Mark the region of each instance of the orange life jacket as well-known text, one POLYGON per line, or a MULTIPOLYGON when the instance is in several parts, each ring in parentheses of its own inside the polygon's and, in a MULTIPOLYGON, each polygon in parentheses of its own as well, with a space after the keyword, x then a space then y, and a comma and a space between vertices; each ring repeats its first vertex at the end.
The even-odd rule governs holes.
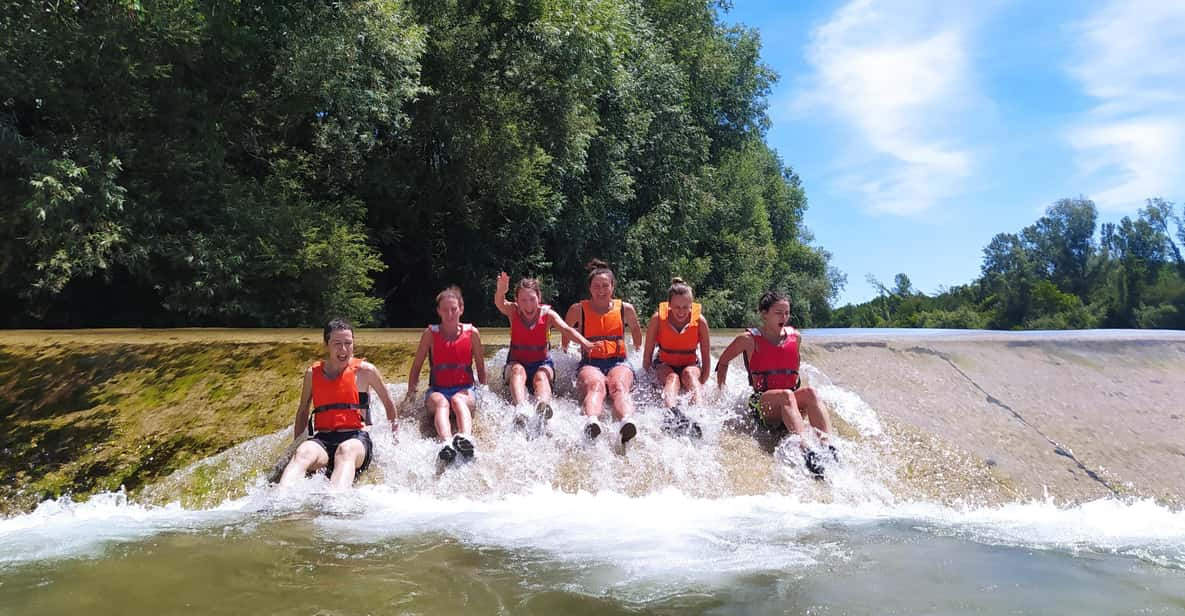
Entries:
POLYGON ((605 341, 599 347, 583 354, 586 359, 626 358, 626 352, 622 306, 622 299, 613 299, 609 310, 603 314, 598 313, 592 308, 590 300, 582 300, 580 304, 582 313, 581 320, 581 332, 589 341, 594 342, 605 341))
POLYGON ((753 388, 759 392, 778 389, 796 390, 800 383, 799 379, 800 357, 797 332, 791 327, 785 327, 783 331, 783 338, 780 344, 773 344, 766 340, 759 329, 754 328, 747 331, 754 341, 754 350, 752 356, 745 354, 745 362, 753 388))
POLYGON ((432 337, 432 346, 429 357, 430 369, 430 386, 439 388, 450 387, 471 386, 474 382, 472 367, 473 358, 471 341, 473 326, 469 324, 461 324, 461 333, 456 339, 446 340, 438 325, 431 325, 432 337))
POLYGON ((669 319, 669 302, 663 302, 659 304, 657 317, 660 322, 657 336, 658 356, 659 361, 667 365, 677 367, 693 365, 697 362, 697 351, 700 342, 699 323, 701 312, 701 304, 693 303, 691 309, 690 321, 679 331, 675 330, 669 319))
POLYGON ((323 361, 316 361, 312 367, 312 400, 313 408, 309 426, 310 435, 318 432, 362 429, 368 407, 362 403, 362 398, 357 388, 356 373, 364 358, 351 358, 347 365, 337 377, 330 379, 325 374, 323 361))
POLYGON ((549 325, 547 316, 548 305, 541 305, 536 320, 531 323, 525 323, 517 311, 511 318, 511 328, 508 361, 526 364, 539 362, 545 360, 549 357, 549 325))

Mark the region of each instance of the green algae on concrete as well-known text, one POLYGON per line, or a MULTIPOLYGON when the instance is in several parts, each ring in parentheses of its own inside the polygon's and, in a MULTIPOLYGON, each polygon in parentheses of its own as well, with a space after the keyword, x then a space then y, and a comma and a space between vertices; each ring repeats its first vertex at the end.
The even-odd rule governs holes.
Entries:
MULTIPOLYGON (((60 331, 36 345, 25 331, 0 334, 0 418, 6 427, 0 438, 0 513, 26 510, 42 500, 68 494, 78 497, 122 487, 134 493, 179 469, 248 440, 290 427, 305 368, 323 352, 319 341, 277 343, 264 341, 240 342, 220 330, 214 341, 198 342, 190 329, 181 337, 167 330, 154 333, 138 331, 125 340, 111 334, 70 336, 60 331)), ((358 354, 377 364, 390 383, 405 378, 415 346, 407 343, 368 344, 366 331, 359 331, 358 354)))

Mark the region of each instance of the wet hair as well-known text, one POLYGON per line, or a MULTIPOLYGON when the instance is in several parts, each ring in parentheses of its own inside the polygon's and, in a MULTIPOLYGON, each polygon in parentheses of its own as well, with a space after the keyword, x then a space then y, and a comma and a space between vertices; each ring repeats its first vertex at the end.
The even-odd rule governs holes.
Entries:
POLYGON ((435 299, 435 303, 438 307, 442 300, 448 297, 452 297, 456 299, 459 305, 463 307, 464 303, 461 289, 456 285, 451 285, 438 293, 435 299))
POLYGON ((585 267, 588 272, 587 284, 590 285, 595 277, 602 274, 608 276, 613 286, 616 286, 615 276, 613 272, 609 267, 607 263, 599 259, 593 259, 587 263, 585 267))
POLYGON ((519 282, 515 290, 515 297, 517 298, 520 292, 524 289, 534 291, 541 302, 543 297, 542 295, 540 283, 537 278, 522 278, 519 282))
POLYGON ((684 296, 693 296, 693 291, 690 285, 685 282, 681 277, 672 277, 669 289, 668 299, 672 299, 675 295, 684 296))
POLYGON ((758 308, 760 312, 766 312, 775 304, 780 301, 787 301, 789 304, 789 298, 772 289, 765 292, 761 297, 758 303, 758 308))
POLYGON ((331 320, 327 323, 323 329, 323 338, 325 343, 329 342, 331 336, 334 331, 344 331, 342 330, 353 332, 353 328, 349 321, 344 318, 339 317, 331 320))

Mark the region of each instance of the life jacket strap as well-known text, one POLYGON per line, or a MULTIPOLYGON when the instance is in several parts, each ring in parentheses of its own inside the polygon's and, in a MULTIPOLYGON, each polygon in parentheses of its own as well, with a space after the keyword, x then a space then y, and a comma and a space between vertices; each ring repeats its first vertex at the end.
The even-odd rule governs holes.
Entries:
POLYGON ((432 368, 432 372, 436 372, 448 370, 466 370, 470 368, 470 364, 433 364, 432 368))
POLYGON ((315 407, 310 414, 307 424, 307 432, 309 437, 315 436, 314 421, 314 416, 318 413, 334 410, 357 410, 362 418, 364 424, 371 424, 369 413, 369 392, 359 392, 360 403, 334 403, 315 407))
POLYGON ((510 348, 515 350, 534 351, 545 351, 550 348, 546 345, 533 345, 515 344, 511 344, 510 348))
POLYGON ((351 403, 331 403, 333 404, 322 405, 314 408, 312 412, 313 414, 333 410, 347 410, 351 409, 360 411, 369 409, 361 404, 351 403))

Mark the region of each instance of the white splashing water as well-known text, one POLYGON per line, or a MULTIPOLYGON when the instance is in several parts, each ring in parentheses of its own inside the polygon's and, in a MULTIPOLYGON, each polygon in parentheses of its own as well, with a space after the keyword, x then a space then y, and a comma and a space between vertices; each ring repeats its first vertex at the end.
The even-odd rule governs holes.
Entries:
MULTIPOLYGON (((313 516, 317 533, 334 541, 357 543, 429 533, 442 534, 473 546, 488 546, 542 554, 559 562, 612 564, 626 578, 720 576, 810 566, 844 546, 810 539, 821 529, 865 529, 882 524, 904 524, 935 535, 1031 549, 1118 554, 1173 568, 1185 568, 1185 511, 1174 511, 1149 501, 1102 500, 1063 508, 1048 502, 1017 503, 996 507, 960 508, 925 502, 898 502, 873 470, 882 465, 856 443, 841 443, 850 461, 830 476, 823 500, 817 486, 788 464, 765 493, 738 495, 727 488, 728 472, 718 455, 726 424, 748 395, 743 373, 734 367, 724 392, 708 391, 715 401, 691 412, 705 427, 703 443, 668 437, 658 431, 657 397, 639 396, 640 436, 623 455, 607 437, 590 446, 581 439, 582 421, 573 402, 559 399, 548 437, 531 440, 511 427, 516 409, 488 393, 482 403, 478 462, 438 474, 435 439, 401 428, 397 444, 390 440, 390 426, 375 426, 376 463, 383 479, 340 494, 329 493, 324 477, 315 476, 292 488, 271 487, 256 479, 245 497, 230 499, 210 509, 188 510, 179 505, 151 506, 130 502, 123 493, 100 494, 78 504, 66 498, 44 502, 31 513, 0 519, 0 567, 57 559, 97 557, 111 544, 138 541, 162 533, 217 533, 229 526, 262 524, 294 512, 313 516)), ((876 413, 857 397, 832 385, 823 375, 807 367, 807 374, 831 409, 869 439, 884 438, 876 413)), ((557 353, 558 395, 569 398, 576 358, 557 353)), ((785 443, 761 464, 780 464, 792 444, 785 443)), ((500 375, 503 354, 491 361, 491 378, 500 375)))

